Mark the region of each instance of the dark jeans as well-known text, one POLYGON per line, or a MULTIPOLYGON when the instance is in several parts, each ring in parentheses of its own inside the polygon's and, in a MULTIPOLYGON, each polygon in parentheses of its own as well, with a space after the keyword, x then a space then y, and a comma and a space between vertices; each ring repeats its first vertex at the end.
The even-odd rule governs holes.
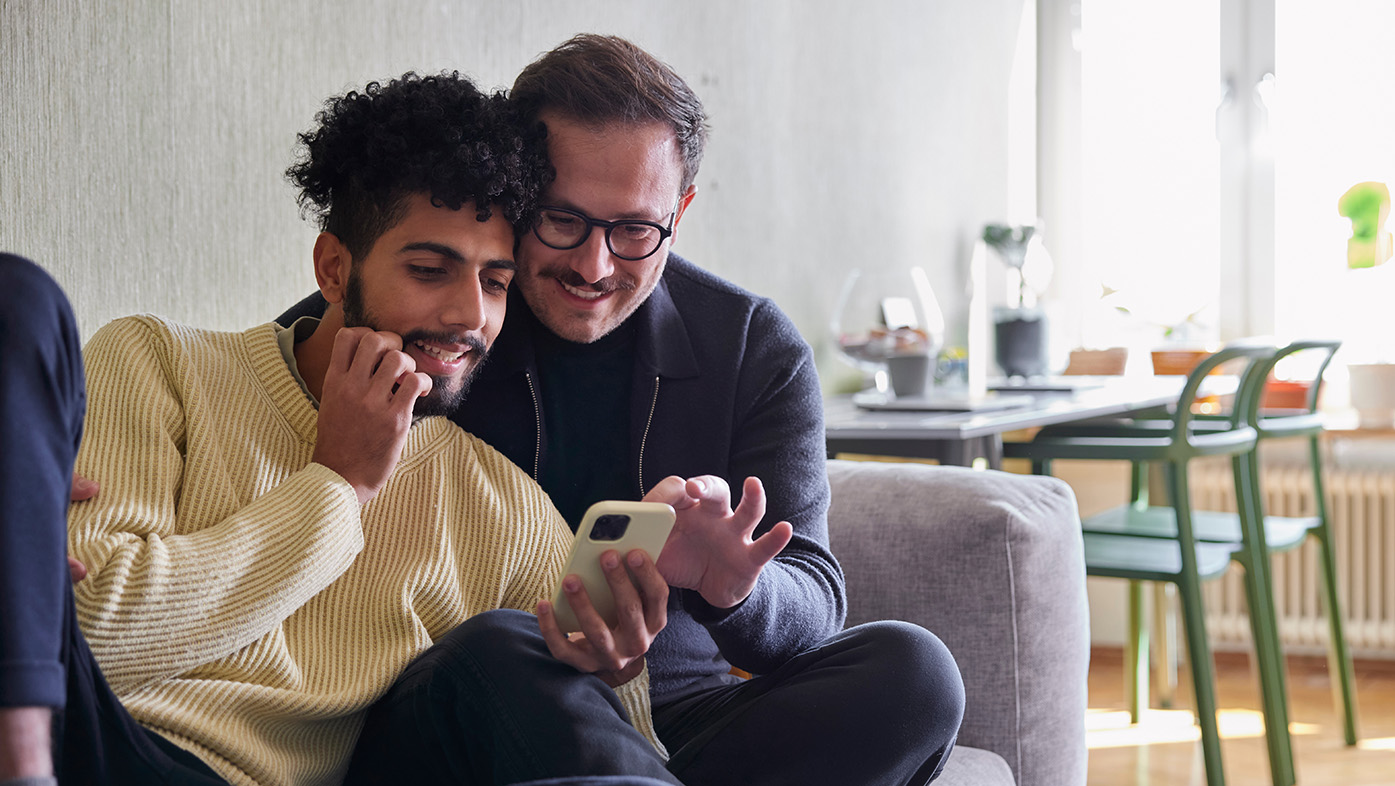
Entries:
POLYGON ((877 622, 854 627, 799 655, 770 674, 660 704, 654 708, 654 722, 672 757, 668 768, 689 786, 738 783, 765 786, 808 784, 923 785, 938 775, 956 740, 964 709, 964 690, 958 668, 946 647, 932 633, 906 622, 877 622))
POLYGON ((576 782, 611 786, 680 783, 667 770, 653 746, 631 726, 614 692, 597 677, 579 674, 574 668, 557 660, 548 652, 533 615, 511 609, 482 613, 461 624, 410 665, 388 693, 371 709, 350 766, 346 784, 513 784, 526 781, 587 776, 596 780, 576 782))
POLYGON ((72 312, 63 292, 42 269, 19 257, 0 254, 0 463, 0 706, 53 706, 55 772, 64 786, 84 784, 222 784, 201 761, 140 727, 123 708, 106 683, 78 627, 66 559, 66 517, 74 458, 81 438, 85 399, 80 342, 72 312))
POLYGON ((471 618, 408 667, 386 697, 372 709, 352 761, 347 784, 508 784, 531 780, 619 785, 667 783, 763 786, 781 784, 925 784, 938 774, 953 745, 963 713, 963 685, 952 657, 936 637, 915 625, 891 622, 858 626, 795 658, 775 672, 734 685, 713 688, 655 708, 654 721, 673 758, 666 768, 647 741, 630 726, 612 691, 595 677, 580 675, 548 654, 532 615, 497 610, 471 618))

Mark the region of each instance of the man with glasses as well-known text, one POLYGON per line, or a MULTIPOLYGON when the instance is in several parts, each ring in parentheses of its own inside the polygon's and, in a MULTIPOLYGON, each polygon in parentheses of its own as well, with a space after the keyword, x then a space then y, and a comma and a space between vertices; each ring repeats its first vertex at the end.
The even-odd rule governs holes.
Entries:
MULTIPOLYGON (((827 542, 828 497, 820 391, 810 347, 773 303, 736 287, 668 251, 690 203, 707 131, 702 102, 673 70, 624 39, 582 34, 543 55, 516 78, 509 100, 547 127, 548 153, 557 176, 542 194, 538 219, 520 242, 508 319, 457 421, 535 476, 574 529, 588 505, 603 499, 637 499, 664 476, 696 477, 687 490, 716 509, 758 498, 763 484, 770 506, 763 522, 751 528, 678 529, 659 558, 659 570, 671 587, 667 624, 647 652, 655 728, 671 755, 667 770, 686 784, 774 783, 923 784, 938 774, 954 741, 963 711, 963 687, 950 654, 932 634, 906 623, 877 623, 844 631, 845 581, 827 542)), ((432 757, 431 743, 391 734, 402 718, 383 711, 371 717, 364 736, 377 746, 414 746, 414 756, 432 757)), ((529 672, 516 668, 490 672, 491 688, 505 695, 534 693, 529 672)), ((494 644, 500 653, 526 644, 500 638, 494 644)), ((280 319, 316 311, 304 302, 280 319)))

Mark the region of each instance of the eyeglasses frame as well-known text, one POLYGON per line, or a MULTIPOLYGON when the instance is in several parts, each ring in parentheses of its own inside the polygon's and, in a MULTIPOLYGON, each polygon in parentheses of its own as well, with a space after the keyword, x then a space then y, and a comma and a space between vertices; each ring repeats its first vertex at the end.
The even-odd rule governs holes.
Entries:
POLYGON ((537 208, 539 215, 532 228, 534 236, 547 247, 557 250, 572 250, 585 244, 589 239, 593 230, 598 227, 604 229, 606 246, 610 253, 620 259, 627 261, 641 261, 653 256, 659 249, 665 240, 672 236, 676 220, 677 204, 671 212, 668 227, 643 219, 625 219, 614 221, 607 221, 593 218, 576 210, 550 205, 542 205, 537 208), (541 220, 541 213, 546 210, 561 212, 577 217, 588 225, 587 230, 574 244, 567 246, 554 245, 543 238, 538 231, 541 220), (634 257, 623 255, 616 251, 611 240, 611 233, 615 227, 630 224, 640 224, 652 227, 660 232, 660 237, 653 250, 642 256, 634 257))

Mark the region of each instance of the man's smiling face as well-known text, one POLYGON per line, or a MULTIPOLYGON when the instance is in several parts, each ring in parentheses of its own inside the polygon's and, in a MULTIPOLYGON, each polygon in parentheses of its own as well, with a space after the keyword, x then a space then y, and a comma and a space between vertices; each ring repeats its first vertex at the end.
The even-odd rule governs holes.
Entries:
POLYGON ((403 338, 403 351, 413 358, 417 371, 431 376, 433 385, 429 394, 415 403, 414 416, 449 414, 458 406, 500 329, 505 315, 507 289, 514 276, 512 227, 496 210, 487 222, 477 221, 475 206, 466 203, 458 211, 433 205, 427 194, 411 196, 405 217, 379 237, 367 254, 352 265, 342 299, 345 327, 364 326, 397 334, 403 338))
MULTIPOLYGON (((683 170, 673 129, 661 123, 593 127, 544 110, 539 117, 548 128, 548 152, 557 175, 540 201, 544 205, 569 209, 603 221, 639 219, 665 226, 677 224, 695 192, 679 193, 683 170)), ((537 318, 558 336, 579 343, 591 343, 617 328, 649 297, 661 277, 672 238, 665 239, 651 256, 640 260, 623 260, 610 253, 603 229, 593 228, 589 237, 577 248, 559 251, 544 244, 531 232, 520 240, 518 286, 537 318)))

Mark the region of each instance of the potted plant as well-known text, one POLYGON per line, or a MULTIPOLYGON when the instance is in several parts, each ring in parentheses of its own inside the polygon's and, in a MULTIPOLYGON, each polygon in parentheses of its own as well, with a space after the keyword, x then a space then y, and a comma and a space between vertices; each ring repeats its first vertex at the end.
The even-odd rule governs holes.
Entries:
POLYGON ((1007 377, 1029 378, 1044 375, 1048 370, 1047 331, 1044 314, 1036 304, 1037 297, 1050 276, 1050 261, 1041 242, 1037 225, 987 224, 981 238, 1009 270, 1009 291, 1007 304, 994 309, 995 360, 1007 377))
POLYGON ((1154 375, 1185 375, 1213 351, 1203 340, 1207 327, 1201 320, 1208 307, 1195 308, 1182 315, 1182 309, 1175 304, 1163 304, 1134 297, 1141 310, 1128 304, 1127 293, 1103 283, 1101 300, 1131 324, 1153 336, 1150 352, 1154 375))

